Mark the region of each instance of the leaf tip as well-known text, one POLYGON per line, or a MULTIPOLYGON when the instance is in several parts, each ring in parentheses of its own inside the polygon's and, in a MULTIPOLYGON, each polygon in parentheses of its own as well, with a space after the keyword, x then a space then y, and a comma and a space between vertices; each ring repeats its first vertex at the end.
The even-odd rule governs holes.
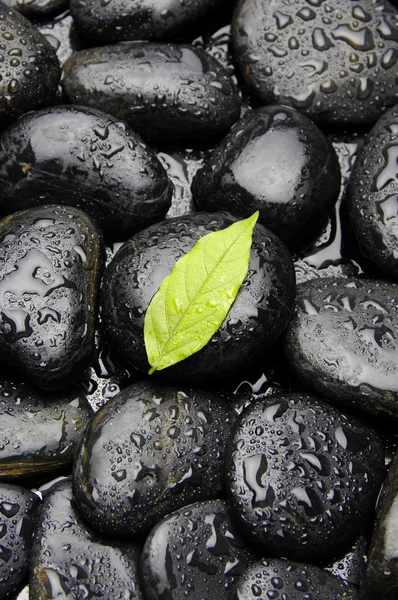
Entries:
POLYGON ((250 220, 253 220, 255 225, 255 223, 256 223, 259 217, 260 212, 258 211, 260 210, 258 210, 254 212, 252 216, 251 214, 250 220))

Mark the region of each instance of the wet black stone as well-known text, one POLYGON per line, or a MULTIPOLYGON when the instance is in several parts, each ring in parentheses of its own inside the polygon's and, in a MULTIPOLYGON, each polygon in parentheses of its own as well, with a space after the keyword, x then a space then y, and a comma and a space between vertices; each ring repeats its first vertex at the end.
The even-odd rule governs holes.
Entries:
POLYGON ((130 599, 143 600, 139 582, 138 564, 139 558, 139 548, 136 542, 132 541, 128 543, 114 540, 110 541, 100 535, 84 522, 75 507, 72 496, 72 486, 68 480, 55 486, 45 498, 39 516, 33 544, 32 554, 29 596, 30 600, 49 600, 59 597, 71 599, 90 598, 102 598, 108 600, 130 599))
POLYGON ((397 235, 398 215, 398 170, 397 166, 398 152, 398 108, 395 107, 385 112, 367 136, 358 153, 349 184, 348 204, 351 227, 360 244, 362 252, 371 259, 389 276, 398 278, 398 239, 397 235))
POLYGON ((70 106, 56 106, 29 113, 21 118, 0 136, 0 213, 7 214, 41 204, 65 204, 79 207, 95 218, 107 236, 124 240, 135 231, 161 219, 170 207, 172 188, 165 171, 155 154, 133 130, 113 117, 90 108, 70 106))
POLYGON ((145 42, 128 42, 78 51, 64 64, 63 89, 69 102, 99 109, 125 121, 136 131, 146 138, 163 136, 167 138, 196 137, 206 138, 225 133, 238 118, 240 113, 240 101, 236 85, 226 70, 216 60, 201 49, 186 45, 145 42))
MULTIPOLYGON (((266 353, 283 331, 290 317, 295 295, 295 282, 292 260, 284 244, 274 234, 257 224, 254 230, 249 271, 226 318, 209 343, 201 350, 179 363, 159 372, 162 377, 188 381, 229 377, 263 359, 266 353)), ((204 212, 168 220, 141 231, 123 245, 106 270, 103 285, 103 318, 111 341, 121 357, 139 370, 147 373, 149 369, 143 334, 145 313, 152 298, 165 276, 169 274, 177 260, 192 248, 197 240, 211 232, 225 228, 238 219, 226 213, 208 213, 204 212)))
POLYGON ((331 563, 323 565, 326 570, 346 581, 360 587, 367 560, 367 554, 369 545, 370 537, 367 530, 366 533, 360 535, 350 550, 343 556, 339 557, 331 563))
POLYGON ((48 17, 57 15, 68 8, 68 4, 67 0, 3 0, 4 4, 14 9, 29 19, 43 19, 48 17))
POLYGON ((367 568, 362 583, 362 597, 366 600, 375 600, 379 598, 386 600, 393 600, 397 599, 398 585, 398 539, 396 533, 396 525, 398 521, 398 454, 396 454, 390 467, 378 502, 373 534, 368 556, 367 568))
POLYGON ((325 219, 338 198, 340 187, 340 171, 338 159, 333 147, 324 134, 304 115, 295 110, 280 106, 270 106, 249 111, 231 130, 221 144, 214 150, 209 158, 195 176, 192 187, 195 200, 201 209, 208 211, 226 210, 237 216, 248 217, 256 210, 260 210, 259 222, 268 227, 286 243, 291 246, 297 246, 301 239, 311 234, 319 223, 325 219))
POLYGON ((337 403, 353 407, 376 415, 398 417, 398 359, 397 342, 398 338, 397 285, 386 281, 351 278, 328 278, 311 281, 299 287, 295 311, 286 331, 285 351, 288 362, 297 376, 311 387, 337 403))
POLYGON ((1 37, 0 60, 1 69, 0 90, 0 107, 1 119, 0 128, 2 129, 23 114, 29 111, 51 103, 55 98, 61 73, 58 60, 55 51, 45 38, 28 20, 13 9, 0 2, 0 33, 1 37))
POLYGON ((236 59, 246 82, 265 104, 273 103, 286 104, 302 111, 319 122, 356 124, 374 122, 386 108, 397 103, 398 84, 396 77, 396 63, 398 59, 398 12, 389 2, 375 3, 370 0, 364 0, 358 3, 347 0, 337 0, 332 3, 321 0, 276 0, 272 2, 265 0, 242 0, 237 6, 233 23, 233 36, 236 59))
POLYGON ((216 4, 220 4, 220 0, 187 0, 182 3, 178 0, 140 0, 136 2, 127 2, 123 0, 106 0, 99 4, 92 0, 71 0, 70 9, 77 26, 88 37, 99 41, 108 43, 132 40, 147 40, 162 39, 173 40, 180 31, 190 26, 216 4))
POLYGON ((368 520, 372 518, 374 506, 384 475, 384 459, 382 443, 377 433, 356 417, 346 415, 317 397, 295 393, 282 394, 256 402, 243 412, 237 421, 226 463, 228 496, 233 518, 248 538, 262 545, 264 553, 319 563, 348 551, 368 520))
POLYGON ((28 573, 32 534, 35 524, 35 510, 39 501, 39 496, 20 486, 1 482, 0 487, 0 595, 2 599, 10 598, 24 580, 28 573))
POLYGON ((97 296, 102 267, 102 240, 99 230, 84 212, 72 207, 45 206, 15 213, 0 221, 0 355, 5 364, 25 375, 40 387, 51 389, 68 386, 82 376, 92 359, 94 351, 94 329, 97 317, 97 296))
POLYGON ((224 458, 226 446, 234 416, 232 410, 216 394, 177 388, 149 382, 140 382, 127 388, 100 409, 87 429, 77 456, 73 479, 75 497, 82 515, 96 528, 112 535, 128 536, 148 532, 163 516, 189 503, 215 498, 224 490, 224 458))
POLYGON ((66 393, 44 394, 22 382, 1 377, 0 382, 0 479, 15 479, 28 476, 29 477, 50 473, 64 465, 72 463, 73 456, 85 427, 92 415, 92 411, 83 393, 78 391, 71 391, 66 393))
POLYGON ((276 600, 283 598, 290 600, 304 600, 317 597, 321 600, 359 600, 359 593, 354 586, 316 566, 282 559, 264 559, 252 565, 244 572, 235 592, 231 596, 230 600, 264 600, 276 600))
POLYGON ((159 521, 151 531, 145 542, 141 559, 142 587, 147 600, 184 600, 188 597, 193 599, 206 598, 214 600, 228 600, 232 591, 235 587, 246 567, 255 560, 255 556, 236 530, 235 526, 228 513, 225 501, 215 500, 188 505, 178 510, 159 521))

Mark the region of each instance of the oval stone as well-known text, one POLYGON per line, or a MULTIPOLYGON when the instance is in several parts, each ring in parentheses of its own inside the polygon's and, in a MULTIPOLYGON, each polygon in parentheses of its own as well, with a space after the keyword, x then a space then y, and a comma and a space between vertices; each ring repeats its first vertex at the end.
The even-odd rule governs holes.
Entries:
POLYGON ((397 597, 398 577, 397 559, 398 555, 398 542, 396 534, 396 524, 398 520, 398 454, 396 454, 390 467, 377 506, 376 520, 374 526, 372 539, 368 555, 367 567, 362 584, 363 599, 374 600, 379 597, 385 600, 393 600, 397 597))
POLYGON ((17 11, 29 19, 41 19, 57 15, 69 7, 66 0, 3 0, 4 4, 15 9, 17 11))
POLYGON ((127 122, 133 129, 147 138, 163 136, 174 138, 194 136, 205 137, 225 133, 240 115, 240 100, 237 88, 229 73, 218 61, 201 49, 188 45, 145 42, 127 42, 77 52, 64 63, 63 90, 70 102, 99 109, 127 122))
POLYGON ((195 200, 202 210, 211 211, 226 210, 237 216, 248 217, 256 210, 260 211, 259 221, 271 230, 290 246, 297 246, 303 237, 308 236, 321 221, 325 219, 337 200, 340 190, 340 169, 337 156, 331 143, 312 121, 294 109, 280 106, 258 108, 248 112, 231 130, 221 144, 212 153, 193 180, 192 189, 195 200))
POLYGON ((286 331, 285 352, 289 364, 298 377, 311 387, 337 403, 348 405, 375 415, 398 417, 398 316, 397 303, 398 285, 386 281, 351 278, 347 279, 327 277, 310 281, 299 286, 295 312, 286 331))
POLYGON ((29 595, 30 600, 50 600, 57 597, 70 598, 101 598, 108 600, 117 600, 130 598, 136 600, 143 600, 139 580, 138 564, 139 560, 139 546, 134 542, 127 543, 104 538, 86 524, 73 504, 71 481, 64 481, 57 484, 45 498, 39 514, 33 543, 29 595))
MULTIPOLYGON (((284 244, 274 234, 257 224, 254 230, 249 269, 236 298, 223 323, 204 348, 179 363, 161 371, 162 376, 187 381, 230 377, 261 360, 286 327, 294 303, 295 291, 295 278, 292 260, 284 244)), ((103 285, 103 317, 110 339, 121 358, 146 374, 150 368, 144 342, 144 321, 145 313, 153 296, 178 259, 192 248, 201 237, 211 232, 225 228, 238 220, 227 213, 197 213, 159 223, 140 232, 122 246, 106 270, 103 285)))
POLYGON ((127 3, 122 0, 105 0, 99 4, 92 0, 72 0, 70 4, 70 10, 76 24, 85 36, 99 41, 108 43, 132 40, 148 40, 165 38, 169 41, 175 39, 176 35, 184 29, 190 26, 216 4, 220 4, 220 0, 186 0, 182 3, 178 0, 141 0, 127 3))
POLYGON ((276 103, 288 105, 298 109, 317 121, 325 123, 346 123, 353 124, 375 122, 386 108, 397 103, 398 85, 396 74, 396 65, 398 58, 398 12, 387 0, 381 5, 368 0, 357 3, 347 0, 336 0, 332 3, 316 0, 309 2, 305 0, 244 0, 237 5, 233 23, 233 34, 235 55, 245 81, 265 104, 276 103))
POLYGON ((1 76, 0 83, 0 95, 1 129, 25 113, 29 111, 51 103, 55 98, 61 73, 58 59, 55 51, 45 37, 24 17, 15 10, 0 1, 0 23, 2 43, 0 51, 1 76))
POLYGON ((24 115, 0 136, 0 213, 7 214, 41 204, 65 204, 79 207, 95 218, 107 237, 125 240, 134 232, 164 217, 171 204, 172 185, 163 167, 153 151, 144 143, 140 136, 123 123, 111 116, 90 108, 71 106, 54 106, 24 115))
POLYGON ((253 541, 262 545, 263 551, 270 555, 287 557, 312 562, 318 562, 330 559, 349 550, 367 521, 372 518, 374 506, 384 475, 384 454, 381 439, 376 432, 356 417, 346 415, 315 396, 293 393, 281 394, 251 404, 238 418, 226 460, 228 498, 233 517, 241 530, 253 541))
POLYGON ((31 554, 32 536, 36 519, 36 509, 40 498, 29 490, 17 485, 1 482, 0 488, 0 595, 2 599, 10 598, 13 593, 17 592, 20 585, 28 575, 29 559, 31 554))
POLYGON ((141 560, 142 586, 147 600, 156 600, 160 598, 176 600, 185 600, 195 590, 195 598, 210 598, 214 600, 229 600, 231 592, 235 587, 246 567, 255 560, 255 556, 236 530, 234 523, 227 511, 226 501, 214 500, 189 505, 172 513, 157 523, 148 536, 144 545, 141 560))
POLYGON ((397 233, 398 219, 398 171, 397 167, 398 153, 398 107, 386 111, 366 137, 364 143, 359 149, 350 179, 348 190, 348 204, 351 227, 360 244, 360 248, 365 255, 370 258, 389 276, 398 278, 398 237, 397 233))
POLYGON ((236 591, 232 594, 230 600, 251 600, 256 598, 274 600, 282 599, 301 600, 316 598, 320 600, 360 600, 359 592, 354 586, 316 566, 283 559, 263 559, 262 561, 254 563, 247 568, 238 584, 236 591))
POLYGON ((97 297, 103 259, 102 239, 99 230, 84 212, 72 207, 45 206, 15 213, 0 221, 0 355, 5 364, 23 373, 40 387, 51 389, 68 386, 81 377, 93 358, 94 348, 94 328, 97 316, 97 297))
POLYGON ((92 411, 82 391, 72 391, 65 393, 45 394, 21 381, 2 377, 0 381, 0 479, 15 479, 23 477, 31 477, 50 473, 65 465, 70 464, 85 427, 92 415, 92 411))
POLYGON ((177 388, 149 382, 139 382, 122 391, 98 411, 86 431, 76 459, 73 481, 76 501, 84 517, 97 529, 114 536, 130 536, 147 532, 165 515, 189 503, 217 497, 224 489, 224 462, 225 450, 234 416, 232 410, 216 394, 177 388))

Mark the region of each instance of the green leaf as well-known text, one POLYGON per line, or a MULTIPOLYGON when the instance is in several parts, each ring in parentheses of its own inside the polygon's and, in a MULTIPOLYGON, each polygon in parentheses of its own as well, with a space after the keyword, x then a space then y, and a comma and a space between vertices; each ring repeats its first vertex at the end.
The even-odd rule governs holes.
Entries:
POLYGON ((177 261, 172 271, 163 281, 150 303, 145 316, 144 327, 144 339, 149 362, 151 366, 149 373, 166 368, 181 361, 200 350, 207 344, 223 322, 240 288, 248 270, 253 230, 259 215, 258 211, 249 218, 235 223, 225 229, 211 233, 201 238, 189 252, 177 261))

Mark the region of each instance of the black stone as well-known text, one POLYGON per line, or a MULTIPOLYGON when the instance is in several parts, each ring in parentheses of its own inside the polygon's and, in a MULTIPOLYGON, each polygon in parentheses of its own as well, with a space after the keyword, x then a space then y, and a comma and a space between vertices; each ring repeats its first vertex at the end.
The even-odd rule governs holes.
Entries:
POLYGON ((260 400, 242 412, 237 421, 226 463, 228 496, 233 518, 248 538, 261 545, 268 555, 288 557, 316 563, 330 559, 349 550, 367 521, 372 518, 374 506, 384 475, 384 454, 381 440, 376 432, 356 417, 346 415, 317 397, 295 393, 282 394, 260 400))
POLYGON ((189 505, 176 511, 157 523, 148 536, 145 542, 141 559, 142 587, 147 600, 184 600, 188 597, 194 599, 206 598, 214 600, 228 600, 232 591, 235 587, 246 567, 255 560, 255 556, 236 530, 234 523, 228 513, 225 500, 214 500, 189 505))
POLYGON ((384 273, 394 278, 398 278, 398 238, 397 234, 398 218, 398 170, 397 166, 398 152, 398 108, 394 107, 384 113, 367 136, 358 153, 351 176, 348 189, 348 204, 351 228, 359 242, 362 252, 374 261, 384 273))
POLYGON ((364 600, 375 600, 379 598, 386 600, 396 600, 398 591, 398 539, 396 533, 396 524, 398 520, 398 454, 396 454, 390 467, 378 502, 373 534, 368 556, 367 566, 361 588, 364 600))
POLYGON ((72 599, 89 598, 101 598, 108 600, 119 600, 124 597, 136 600, 143 600, 139 582, 138 564, 139 560, 139 545, 132 541, 128 543, 115 540, 110 541, 100 535, 85 523, 74 506, 71 481, 64 481, 55 486, 45 497, 38 519, 33 545, 32 553, 29 596, 30 600, 50 600, 57 597, 72 599))
POLYGON ((85 427, 92 415, 92 411, 82 391, 74 391, 52 394, 44 394, 22 382, 1 377, 0 382, 0 478, 8 480, 51 473, 64 465, 70 464, 85 427))
POLYGON ((271 600, 285 599, 290 600, 308 600, 318 598, 322 600, 359 600, 360 596, 357 589, 340 578, 329 573, 316 566, 282 559, 265 559, 252 565, 244 572, 235 592, 231 596, 230 600, 253 600, 257 598, 271 600))
POLYGON ((45 206, 15 213, 0 221, 0 355, 5 364, 23 373, 40 387, 51 389, 68 386, 81 377, 91 362, 94 351, 94 329, 97 317, 97 294, 100 281, 103 253, 101 236, 99 230, 84 212, 72 207, 45 206))
POLYGON ((146 138, 161 137, 171 138, 190 137, 211 137, 225 133, 238 118, 240 113, 240 100, 237 88, 226 69, 215 59, 199 48, 187 45, 145 42, 127 42, 76 52, 63 66, 63 90, 70 102, 96 108, 125 121, 136 131, 146 138))
POLYGON ((355 585, 360 588, 367 561, 367 556, 370 538, 368 530, 372 528, 366 527, 366 533, 361 534, 348 552, 323 566, 324 569, 333 574, 350 583, 355 585))
POLYGON ((106 0, 99 4, 93 0, 71 0, 70 9, 76 24, 85 36, 99 41, 108 43, 132 40, 145 40, 162 39, 173 40, 179 32, 191 25, 217 4, 220 4, 220 0, 186 0, 182 3, 178 0, 141 0, 134 2, 126 2, 122 0, 106 0))
POLYGON ((100 409, 85 432, 76 461, 73 480, 75 497, 82 515, 97 529, 111 535, 130 536, 147 532, 165 515, 189 503, 214 498, 224 491, 224 458, 226 446, 234 416, 232 410, 215 394, 177 388, 149 382, 141 382, 128 387, 100 409))
POLYGON ((165 171, 155 154, 133 130, 113 117, 90 108, 70 106, 55 106, 26 114, 0 136, 0 213, 7 214, 41 204, 65 204, 79 207, 95 218, 107 237, 125 240, 134 232, 162 218, 170 207, 172 188, 165 171))
POLYGON ((61 73, 58 59, 53 48, 44 36, 24 17, 15 10, 0 1, 0 28, 2 44, 0 50, 0 111, 1 115, 0 130, 23 114, 29 111, 51 103, 55 98, 61 73))
POLYGON ((359 3, 348 0, 336 0, 332 3, 321 0, 274 0, 242 0, 237 6, 233 22, 233 34, 235 55, 244 79, 264 104, 276 103, 291 106, 304 112, 315 120, 324 123, 356 124, 376 121, 385 109, 397 103, 398 83, 396 77, 396 65, 398 58, 398 11, 389 2, 375 3, 371 0, 363 0, 359 3))
POLYGON ((2 599, 10 598, 13 593, 17 591, 20 585, 28 575, 29 563, 32 541, 32 534, 34 529, 36 517, 35 511, 39 501, 39 496, 20 486, 1 482, 0 487, 0 595, 2 599))
POLYGON ((256 210, 260 211, 259 221, 271 230, 290 246, 297 246, 303 238, 313 233, 315 227, 326 218, 336 201, 340 191, 340 171, 338 159, 333 147, 327 138, 310 119, 291 108, 279 106, 270 106, 249 111, 231 130, 223 141, 213 152, 193 180, 192 189, 195 200, 201 209, 208 211, 226 210, 237 216, 248 217, 256 210))
MULTIPOLYGON (((260 225, 255 226, 248 273, 226 318, 209 343, 201 350, 177 364, 160 371, 162 377, 188 381, 229 377, 264 359, 266 353, 286 327, 294 304, 295 290, 295 280, 292 260, 284 244, 271 232, 260 225)), ((115 349, 124 360, 147 374, 149 368, 143 334, 145 312, 153 296, 178 259, 192 248, 198 239, 211 232, 225 228, 238 220, 227 213, 197 213, 156 224, 140 232, 122 246, 106 270, 103 285, 103 313, 104 323, 115 349)))
POLYGON ((68 8, 68 0, 3 0, 4 4, 14 9, 29 19, 43 19, 60 14, 60 13, 68 8))
POLYGON ((298 377, 312 388, 337 403, 352 407, 377 415, 398 418, 398 355, 397 346, 398 334, 397 285, 386 281, 354 278, 337 278, 327 277, 307 282, 299 287, 295 311, 286 331, 285 351, 288 362, 298 377))

